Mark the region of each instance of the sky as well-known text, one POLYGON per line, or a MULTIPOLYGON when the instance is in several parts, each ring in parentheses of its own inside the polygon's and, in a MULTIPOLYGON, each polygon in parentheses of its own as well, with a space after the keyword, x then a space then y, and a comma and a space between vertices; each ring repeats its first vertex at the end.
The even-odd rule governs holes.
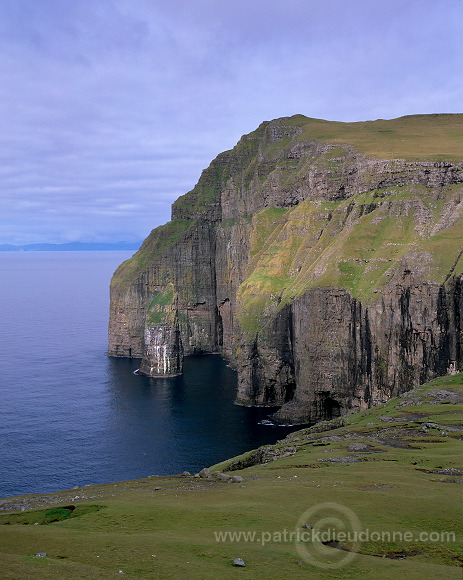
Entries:
POLYGON ((193 188, 203 170, 218 153, 232 148, 242 135, 255 130, 262 121, 295 114, 337 121, 358 121, 395 118, 406 114, 463 112, 463 0, 13 0, 0 0, 0 244, 133 241, 141 240, 154 228, 169 220, 172 201, 193 188))

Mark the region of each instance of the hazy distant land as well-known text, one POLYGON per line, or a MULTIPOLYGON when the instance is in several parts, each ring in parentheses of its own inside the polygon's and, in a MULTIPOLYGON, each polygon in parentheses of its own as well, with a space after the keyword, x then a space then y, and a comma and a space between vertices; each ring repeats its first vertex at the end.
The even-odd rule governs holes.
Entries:
POLYGON ((94 243, 72 242, 60 244, 44 243, 39 243, 23 245, 16 245, 4 244, 0 245, 0 252, 36 251, 99 251, 138 250, 142 242, 129 242, 121 241, 123 242, 103 243, 94 243))

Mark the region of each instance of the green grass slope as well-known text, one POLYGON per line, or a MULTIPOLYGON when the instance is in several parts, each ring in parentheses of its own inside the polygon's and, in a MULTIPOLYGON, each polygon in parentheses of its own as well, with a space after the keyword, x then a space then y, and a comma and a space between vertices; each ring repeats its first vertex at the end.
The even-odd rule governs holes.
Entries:
POLYGON ((463 461, 463 374, 441 378, 373 409, 295 432, 274 446, 267 446, 226 461, 212 468, 231 475, 240 475, 244 480, 232 484, 217 477, 201 478, 190 476, 156 477, 65 491, 48 495, 11 498, 0 502, 0 562, 2 579, 91 579, 104 578, 187 579, 247 578, 255 580, 312 579, 388 580, 395 577, 428 580, 437 578, 460 579, 463 559, 461 521, 463 461), (243 558, 246 567, 234 567, 233 558, 243 558), (72 517, 55 507, 68 508, 73 505, 72 517), (50 522, 50 512, 58 519, 50 522))
POLYGON ((290 118, 289 122, 295 126, 303 126, 303 131, 299 139, 313 139, 327 142, 351 145, 361 153, 384 159, 400 158, 410 160, 461 160, 463 156, 463 114, 432 114, 430 115, 411 115, 389 120, 380 119, 369 121, 347 123, 308 118, 301 115, 296 115, 290 118))
POLYGON ((247 277, 238 290, 238 315, 243 332, 252 338, 278 310, 311 287, 335 286, 347 289, 351 295, 365 303, 373 302, 404 267, 404 260, 410 267, 416 280, 428 280, 443 284, 450 272, 461 273, 463 266, 463 217, 457 208, 461 198, 462 188, 459 184, 446 186, 437 192, 420 186, 391 187, 357 195, 342 201, 319 201, 305 200, 293 208, 266 208, 253 217, 251 239, 251 259, 247 268, 247 277))

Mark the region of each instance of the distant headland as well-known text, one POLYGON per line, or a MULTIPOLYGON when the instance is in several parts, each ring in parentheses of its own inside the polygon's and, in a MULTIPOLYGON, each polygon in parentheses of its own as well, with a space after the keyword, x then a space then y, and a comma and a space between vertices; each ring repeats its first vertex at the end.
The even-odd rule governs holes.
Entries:
POLYGON ((0 252, 11 252, 34 251, 109 251, 138 250, 142 242, 130 242, 120 241, 122 242, 104 243, 94 242, 96 243, 73 242, 58 244, 48 243, 39 243, 23 245, 16 245, 4 244, 0 245, 0 252))

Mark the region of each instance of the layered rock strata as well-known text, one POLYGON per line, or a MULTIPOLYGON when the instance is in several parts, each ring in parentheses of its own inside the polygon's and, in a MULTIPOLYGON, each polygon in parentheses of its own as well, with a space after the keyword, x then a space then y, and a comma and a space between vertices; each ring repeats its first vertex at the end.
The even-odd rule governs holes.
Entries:
POLYGON ((226 357, 238 372, 238 404, 281 406, 274 418, 283 423, 304 423, 337 416, 381 402, 432 378, 462 368, 463 198, 463 164, 457 154, 432 152, 433 142, 426 132, 449 126, 448 136, 463 132, 463 115, 432 117, 423 116, 363 124, 334 125, 297 116, 264 123, 254 132, 243 137, 233 150, 220 154, 203 173, 196 187, 173 204, 171 222, 154 230, 134 257, 120 266, 112 279, 109 336, 109 355, 142 358, 140 371, 149 376, 170 376, 181 373, 184 355, 217 352, 226 357), (387 151, 382 157, 359 146, 357 125, 375 145, 387 151), (390 157, 403 143, 426 149, 426 155, 390 157), (403 138, 398 146, 388 132, 398 132, 403 138), (424 135, 417 142, 415 131, 424 135))

